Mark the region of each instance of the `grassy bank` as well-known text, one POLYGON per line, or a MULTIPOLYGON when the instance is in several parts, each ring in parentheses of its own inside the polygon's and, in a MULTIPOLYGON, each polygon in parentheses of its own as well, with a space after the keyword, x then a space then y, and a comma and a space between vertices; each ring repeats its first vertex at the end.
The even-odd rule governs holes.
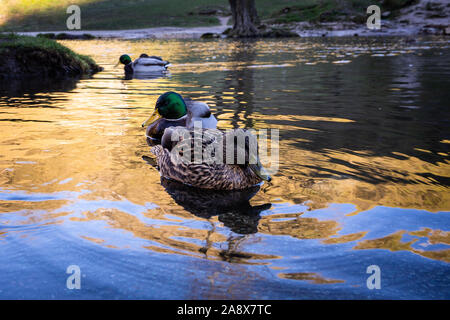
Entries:
POLYGON ((43 31, 66 30, 66 21, 68 17, 66 10, 69 5, 76 4, 81 7, 81 26, 83 30, 110 30, 168 26, 180 26, 184 27, 217 25, 220 21, 213 15, 208 15, 205 9, 228 10, 228 0, 126 0, 80 0, 76 1, 68 0, 3 0, 0 9, 0 29, 4 31, 43 31))
POLYGON ((382 12, 392 12, 392 16, 395 16, 396 12, 400 9, 415 2, 417 0, 328 0, 306 0, 302 1, 293 1, 288 5, 279 10, 275 10, 271 13, 267 13, 266 22, 277 23, 285 23, 307 21, 313 22, 350 21, 358 23, 366 23, 367 17, 366 10, 371 5, 378 5, 382 12))
MULTIPOLYGON (((112 30, 171 26, 186 27, 219 25, 216 15, 231 15, 228 0, 107 0, 79 0, 75 2, 70 0, 2 0, 2 6, 0 6, 0 31, 44 31, 65 30, 67 17, 66 8, 74 2, 81 7, 81 24, 82 30, 112 30)), ((261 20, 271 23, 284 23, 304 21, 330 21, 355 19, 356 20, 366 17, 365 9, 372 4, 379 4, 383 11, 399 9, 414 0, 276 0, 256 0, 256 7, 261 20)))
POLYGON ((0 35, 0 54, 2 58, 0 61, 0 79, 18 79, 37 76, 42 78, 49 77, 73 77, 94 74, 102 69, 90 57, 78 54, 66 47, 50 39, 20 36, 13 34, 7 35, 0 35))

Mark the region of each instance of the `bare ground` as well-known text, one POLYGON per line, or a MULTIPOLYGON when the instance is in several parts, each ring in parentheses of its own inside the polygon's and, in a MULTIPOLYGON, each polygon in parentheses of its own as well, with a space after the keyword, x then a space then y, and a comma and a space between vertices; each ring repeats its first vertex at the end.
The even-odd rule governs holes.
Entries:
MULTIPOLYGON (((365 24, 359 24, 349 21, 330 22, 320 23, 302 22, 286 25, 278 25, 281 27, 286 27, 304 37, 333 36, 411 36, 422 34, 450 35, 450 28, 449 24, 450 16, 450 3, 446 0, 420 0, 417 4, 401 9, 398 15, 394 18, 390 18, 391 12, 382 12, 381 29, 377 30, 369 30, 365 24)), ((178 27, 164 27, 128 30, 110 30, 90 31, 86 30, 74 31, 59 31, 62 33, 77 35, 88 33, 96 37, 107 38, 135 39, 148 38, 160 39, 183 38, 200 38, 203 33, 215 33, 220 34, 228 28, 227 24, 230 17, 218 17, 221 23, 220 25, 211 27, 180 28, 178 27)), ((24 32, 25 35, 35 35, 40 32, 24 32)))

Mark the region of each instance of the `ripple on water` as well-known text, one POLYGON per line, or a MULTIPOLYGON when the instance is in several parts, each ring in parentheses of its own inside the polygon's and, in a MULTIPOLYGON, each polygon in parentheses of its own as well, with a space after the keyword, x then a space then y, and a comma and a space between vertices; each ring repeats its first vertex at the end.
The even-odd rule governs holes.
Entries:
POLYGON ((86 289, 78 297, 91 298, 317 298, 448 298, 449 230, 449 159, 448 112, 450 67, 447 41, 419 41, 412 47, 400 39, 310 39, 255 41, 116 41, 62 41, 68 46, 91 56, 106 69, 89 80, 0 85, 0 246, 3 250, 0 259, 0 298, 73 298, 63 286, 66 268, 72 264, 80 265, 86 289), (278 169, 271 182, 244 192, 205 192, 162 179, 154 166, 140 123, 152 112, 158 95, 170 90, 207 102, 218 118, 220 128, 278 129, 280 138, 278 169), (162 56, 173 64, 168 75, 125 80, 122 68, 113 65, 122 52, 129 52, 134 59, 144 52, 162 56), (383 291, 366 290, 366 266, 379 264, 383 275, 383 291))

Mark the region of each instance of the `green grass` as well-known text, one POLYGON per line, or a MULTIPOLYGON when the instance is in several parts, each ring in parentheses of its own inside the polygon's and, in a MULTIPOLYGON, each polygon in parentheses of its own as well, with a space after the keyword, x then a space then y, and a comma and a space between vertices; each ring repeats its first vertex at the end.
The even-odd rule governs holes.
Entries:
POLYGON ((304 21, 312 21, 318 19, 323 13, 328 12, 331 14, 330 19, 334 19, 338 11, 332 11, 337 8, 335 1, 328 1, 308 0, 306 1, 301 1, 300 3, 291 5, 284 11, 279 11, 272 14, 273 21, 277 23, 284 23, 304 21))
POLYGON ((45 68, 48 70, 69 67, 76 73, 80 75, 86 75, 100 70, 100 68, 93 59, 88 56, 78 54, 53 40, 37 37, 21 36, 14 34, 2 34, 0 37, 0 54, 4 57, 0 61, 0 70, 6 70, 9 64, 14 58, 18 65, 22 65, 33 72, 41 68, 45 68))
POLYGON ((127 29, 166 26, 177 26, 184 27, 218 25, 219 21, 216 17, 198 14, 202 8, 212 8, 228 10, 228 0, 222 0, 102 0, 81 0, 77 1, 69 0, 3 0, 0 9, 0 31, 45 31, 66 30, 66 21, 69 15, 65 11, 70 4, 78 4, 81 9, 81 30, 120 29, 127 29))
POLYGON ((284 23, 306 21, 319 21, 323 22, 343 20, 351 21, 350 16, 360 15, 362 16, 366 16, 366 8, 372 4, 379 4, 379 1, 375 0, 306 0, 304 1, 293 1, 287 10, 274 12, 271 16, 271 20, 276 23, 284 23))
POLYGON ((269 5, 269 0, 256 0, 263 9, 265 2, 270 10, 260 10, 260 6, 257 11, 262 12, 264 18, 273 23, 285 23, 307 21, 318 21, 322 22, 337 21, 352 21, 360 23, 365 23, 367 18, 366 9, 371 5, 376 5, 380 6, 382 12, 387 11, 395 11, 418 1, 416 0, 324 0, 281 1, 276 1, 277 4, 269 5))
MULTIPOLYGON (((228 0, 76 0, 1 0, 0 13, 0 31, 45 31, 66 30, 66 21, 69 15, 65 12, 68 6, 75 3, 81 7, 81 24, 82 30, 112 30, 170 26, 186 27, 218 25, 219 21, 215 16, 201 15, 200 11, 207 8, 218 9, 230 16, 228 0)), ((303 21, 320 21, 349 20, 349 16, 366 16, 365 9, 372 4, 381 5, 382 11, 389 10, 395 10, 410 4, 416 0, 385 0, 383 6, 379 0, 256 0, 257 11, 261 20, 271 23, 285 23, 303 21)))

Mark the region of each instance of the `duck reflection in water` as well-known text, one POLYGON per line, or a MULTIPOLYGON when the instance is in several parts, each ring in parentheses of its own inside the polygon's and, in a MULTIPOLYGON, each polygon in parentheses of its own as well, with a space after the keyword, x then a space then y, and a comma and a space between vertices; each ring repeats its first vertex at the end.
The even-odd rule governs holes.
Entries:
MULTIPOLYGON (((237 234, 252 234, 258 232, 258 225, 260 218, 260 213, 271 208, 271 203, 255 206, 250 205, 250 199, 254 197, 260 189, 259 184, 243 190, 220 190, 202 189, 189 186, 167 178, 161 177, 161 184, 178 205, 182 206, 187 211, 201 218, 207 219, 217 215, 220 222, 237 234)), ((154 158, 144 156, 143 159, 156 168, 156 162, 154 158)))
POLYGON ((227 191, 225 190, 210 190, 191 187, 178 182, 161 177, 161 184, 172 198, 181 206, 186 210, 198 217, 208 219, 213 216, 218 215, 218 220, 234 232, 240 234, 249 234, 256 233, 261 212, 270 209, 271 203, 256 206, 252 206, 249 201, 256 195, 261 186, 254 186, 248 189, 227 191))
POLYGON ((125 80, 130 80, 134 79, 145 80, 149 80, 163 78, 170 78, 171 75, 170 72, 166 71, 143 72, 129 72, 125 71, 124 81, 125 80))

